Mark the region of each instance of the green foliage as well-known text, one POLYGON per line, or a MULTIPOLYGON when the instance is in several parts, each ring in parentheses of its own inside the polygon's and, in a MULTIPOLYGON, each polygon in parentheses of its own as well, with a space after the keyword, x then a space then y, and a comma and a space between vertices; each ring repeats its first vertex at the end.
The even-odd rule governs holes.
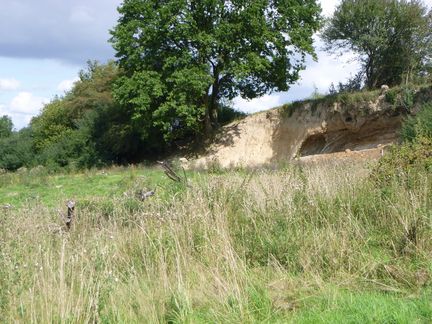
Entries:
POLYGON ((1 117, 0 118, 0 139, 11 136, 12 135, 13 125, 12 121, 10 117, 6 115, 5 115, 1 117))
POLYGON ((401 131, 402 139, 406 141, 412 142, 420 138, 427 138, 432 139, 432 104, 428 103, 423 106, 416 116, 412 116, 408 117, 403 126, 401 131))
POLYGON ((80 121, 78 128, 65 133, 57 137, 55 142, 52 143, 39 152, 38 160, 39 164, 43 164, 48 166, 53 170, 66 167, 73 168, 88 168, 94 166, 100 166, 100 162, 98 154, 95 148, 95 144, 91 141, 92 123, 85 123, 89 120, 84 119, 80 121))
POLYGON ((432 104, 425 104, 416 116, 407 118, 402 127, 401 134, 404 143, 399 146, 393 146, 387 154, 382 157, 372 175, 381 185, 386 186, 393 181, 397 181, 405 184, 411 187, 418 181, 423 172, 432 172, 432 104))
POLYGON ((146 154, 165 148, 157 141, 144 142, 141 130, 138 124, 134 122, 132 114, 113 99, 112 92, 113 83, 118 79, 118 68, 114 62, 103 65, 90 61, 86 70, 80 71, 80 79, 75 83, 73 88, 62 98, 56 98, 50 103, 45 106, 41 114, 33 119, 31 123, 34 146, 37 154, 36 159, 38 164, 49 165, 51 169, 57 169, 65 167, 76 168, 82 168, 107 164, 128 162, 138 160, 146 154))
POLYGON ((399 93, 398 89, 397 88, 393 88, 391 89, 390 89, 386 92, 385 97, 386 102, 387 102, 394 106, 396 105, 399 93))
POLYGON ((3 138, 0 138, 0 169, 14 171, 22 167, 26 167, 31 166, 34 162, 34 156, 32 136, 32 132, 30 128, 25 128, 17 132, 13 133, 7 137, 3 138))
POLYGON ((385 97, 386 102, 391 104, 395 110, 398 109, 402 110, 408 113, 411 113, 414 106, 416 102, 421 103, 428 100, 426 100, 417 95, 421 90, 418 86, 408 85, 403 85, 405 86, 391 88, 386 92, 385 97))
POLYGON ((401 100, 401 104, 405 109, 406 111, 410 111, 414 104, 414 91, 412 88, 408 87, 403 87, 402 89, 401 100))
POLYGON ((332 18, 328 21, 323 33, 323 38, 329 50, 340 51, 348 49, 353 51, 359 55, 362 65, 362 72, 366 77, 366 84, 368 88, 375 88, 385 84, 392 86, 414 80, 417 76, 425 74, 431 61, 430 53, 432 46, 431 28, 432 24, 432 16, 425 5, 419 1, 381 0, 343 0, 336 10, 332 18))
POLYGON ((68 112, 64 106, 63 99, 57 98, 44 107, 41 114, 31 120, 31 125, 30 123, 33 133, 35 150, 41 151, 57 142, 63 137, 67 137, 74 127, 73 122, 69 117, 68 112))
POLYGON ((246 116, 246 114, 231 107, 226 105, 222 105, 219 109, 218 118, 218 122, 222 125, 228 124, 228 123, 234 121, 232 120, 240 119, 246 116))
MULTIPOLYGON (((406 184, 410 187, 419 180, 419 176, 423 176, 423 172, 432 172, 432 138, 422 137, 418 138, 416 137, 414 142, 410 143, 405 143, 399 146, 393 146, 388 153, 381 158, 372 175, 375 180, 383 186, 386 187, 393 181, 395 181, 406 184)), ((411 136, 411 134, 405 133, 406 136, 411 136)))
POLYGON ((336 90, 336 88, 333 83, 332 83, 330 87, 329 92, 330 95, 334 95, 338 93, 342 93, 347 92, 349 93, 361 91, 363 87, 364 79, 364 73, 365 72, 361 71, 355 75, 351 77, 345 82, 339 82, 337 88, 336 90))
POLYGON ((117 100, 131 111, 133 119, 142 129, 142 137, 146 139, 157 129, 167 142, 187 136, 201 133, 204 127, 208 133, 218 124, 218 111, 222 100, 240 96, 251 99, 274 90, 287 90, 289 85, 297 80, 307 54, 314 55, 312 36, 320 24, 320 8, 315 0, 297 2, 245 1, 230 1, 214 0, 192 3, 179 0, 164 1, 148 0, 125 0, 119 8, 120 17, 119 22, 112 32, 112 44, 117 53, 119 64, 123 71, 122 77, 116 82, 114 93, 117 100))

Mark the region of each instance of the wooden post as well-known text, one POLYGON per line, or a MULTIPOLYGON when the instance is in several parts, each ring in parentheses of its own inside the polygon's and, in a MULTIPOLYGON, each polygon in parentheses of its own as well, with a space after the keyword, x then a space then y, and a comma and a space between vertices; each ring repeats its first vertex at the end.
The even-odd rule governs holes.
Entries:
POLYGON ((70 229, 73 219, 75 215, 75 201, 69 200, 67 203, 67 210, 66 225, 68 229, 70 229))

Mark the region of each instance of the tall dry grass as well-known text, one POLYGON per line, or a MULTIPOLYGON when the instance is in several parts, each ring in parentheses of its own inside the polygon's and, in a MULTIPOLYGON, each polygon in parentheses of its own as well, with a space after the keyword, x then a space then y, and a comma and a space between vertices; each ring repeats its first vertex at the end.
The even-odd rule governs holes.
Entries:
MULTIPOLYGON (((417 186, 409 188, 395 182, 383 188, 368 179, 366 169, 358 165, 328 165, 288 168, 278 171, 260 170, 196 175, 189 187, 177 186, 142 203, 127 197, 108 199, 90 199, 77 203, 77 218, 71 231, 64 231, 55 210, 39 205, 29 205, 17 210, 3 211, 0 217, 0 320, 7 322, 43 323, 54 322, 69 323, 112 322, 134 323, 151 322, 276 322, 297 321, 312 299, 334 288, 352 291, 369 291, 406 296, 418 293, 430 285, 431 259, 431 176, 420 176, 417 186), (415 241, 410 235, 415 226, 415 241)), ((432 314, 432 307, 425 306, 425 314, 432 314)))

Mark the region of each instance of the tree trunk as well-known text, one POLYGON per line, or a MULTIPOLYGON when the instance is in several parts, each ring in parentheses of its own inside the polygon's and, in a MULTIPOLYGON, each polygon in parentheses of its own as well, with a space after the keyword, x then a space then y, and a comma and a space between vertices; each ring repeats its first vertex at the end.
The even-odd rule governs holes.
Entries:
POLYGON ((214 73, 214 82, 211 88, 212 89, 211 94, 208 94, 205 99, 205 107, 206 107, 204 123, 205 123, 205 134, 208 138, 211 134, 218 125, 218 103, 217 101, 219 93, 219 86, 220 88, 219 82, 220 82, 219 78, 219 74, 216 66, 214 73))
POLYGON ((205 108, 204 125, 204 133, 207 138, 211 135, 212 131, 211 114, 209 107, 209 100, 208 89, 207 92, 204 96, 204 104, 205 108))
POLYGON ((218 126, 218 105, 219 85, 219 74, 216 67, 214 78, 214 82, 212 86, 212 92, 210 97, 209 108, 210 119, 212 124, 212 127, 215 128, 218 126))
POLYGON ((212 134, 213 129, 212 125, 210 112, 209 107, 207 104, 206 108, 204 122, 205 132, 205 136, 208 137, 212 134))

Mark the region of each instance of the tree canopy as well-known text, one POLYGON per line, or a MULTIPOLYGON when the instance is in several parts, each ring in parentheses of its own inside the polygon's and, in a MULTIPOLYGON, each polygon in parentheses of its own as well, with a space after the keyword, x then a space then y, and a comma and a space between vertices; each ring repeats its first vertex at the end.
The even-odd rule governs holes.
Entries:
POLYGON ((11 119, 9 116, 5 115, 4 114, 1 118, 0 116, 0 138, 3 138, 11 136, 13 128, 13 124, 11 119))
POLYGON ((342 51, 351 50, 360 55, 362 66, 362 71, 365 77, 367 88, 374 88, 386 84, 390 86, 397 85, 403 82, 411 81, 417 76, 427 73, 432 57, 432 14, 422 2, 417 0, 408 1, 404 0, 342 0, 334 14, 327 22, 322 35, 328 50, 335 51, 342 51))
POLYGON ((275 90, 284 91, 299 78, 299 71, 303 69, 306 55, 315 55, 312 36, 320 28, 320 7, 315 0, 233 0, 229 1, 217 0, 190 1, 182 0, 125 0, 119 8, 120 17, 117 26, 113 29, 111 42, 115 50, 119 65, 123 73, 115 85, 114 96, 132 113, 133 119, 141 125, 143 138, 148 136, 151 129, 158 128, 168 140, 202 131, 204 126, 209 133, 218 121, 217 113, 222 102, 240 96, 251 99, 275 90))
POLYGON ((33 143, 40 163, 65 166, 73 162, 79 167, 83 167, 95 165, 102 163, 120 163, 140 158, 139 153, 139 138, 130 125, 130 118, 112 98, 112 85, 118 77, 118 66, 113 62, 103 65, 96 62, 89 61, 87 69, 81 71, 79 80, 75 83, 72 89, 62 98, 56 98, 44 107, 40 115, 32 119, 30 126, 32 130, 33 143))

